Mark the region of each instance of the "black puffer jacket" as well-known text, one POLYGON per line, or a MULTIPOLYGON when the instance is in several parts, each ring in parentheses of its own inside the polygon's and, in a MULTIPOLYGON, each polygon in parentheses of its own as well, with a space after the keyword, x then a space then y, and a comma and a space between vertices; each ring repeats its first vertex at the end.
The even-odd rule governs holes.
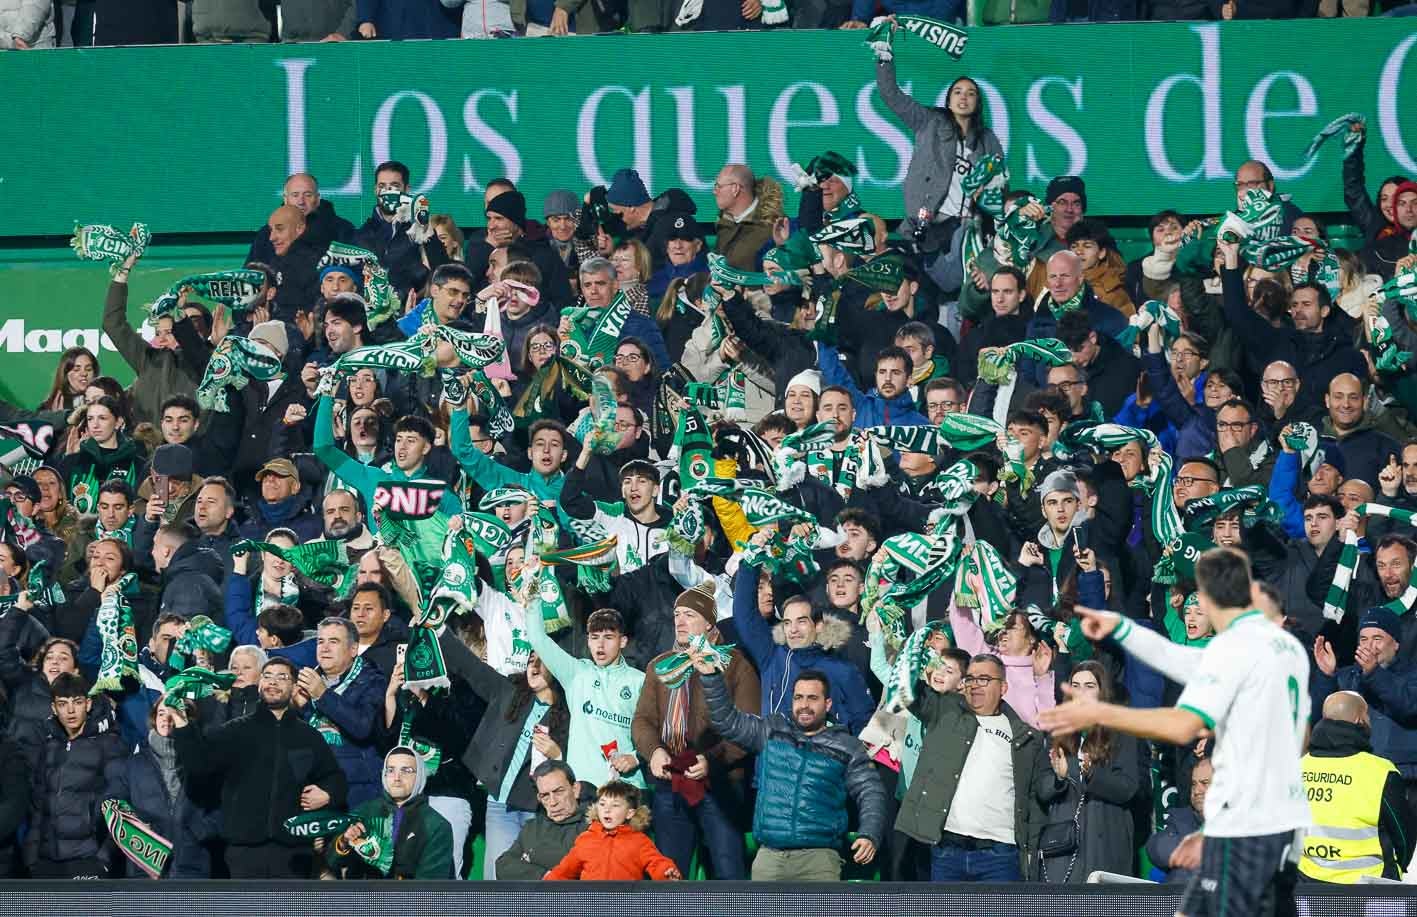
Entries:
POLYGON ((24 859, 28 866, 39 860, 64 861, 99 855, 105 835, 99 806, 106 797, 105 773, 109 765, 122 759, 127 752, 114 720, 96 710, 91 713, 78 739, 69 740, 62 726, 52 717, 19 741, 32 775, 29 826, 24 845, 24 859))
MULTIPOLYGON (((11 702, 0 710, 0 729, 8 728, 9 721, 15 717, 22 697, 28 707, 29 695, 27 689, 36 674, 27 663, 49 636, 47 629, 30 615, 12 609, 9 613, 0 618, 0 681, 11 702)), ((47 712, 49 697, 47 687, 44 692, 45 708, 47 712)))
POLYGON ((0 773, 5 774, 5 780, 0 781, 0 879, 13 877, 17 870, 17 830, 29 811, 31 784, 29 765, 16 742, 8 735, 0 735, 0 773))

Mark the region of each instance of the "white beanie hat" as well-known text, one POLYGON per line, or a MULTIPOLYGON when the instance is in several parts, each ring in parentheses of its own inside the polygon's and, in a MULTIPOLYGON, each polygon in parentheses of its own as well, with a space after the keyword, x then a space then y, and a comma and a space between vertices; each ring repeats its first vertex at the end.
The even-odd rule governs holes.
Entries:
POLYGON ((816 395, 821 396, 821 373, 815 369, 806 369, 793 376, 786 386, 786 391, 798 386, 808 388, 816 395))

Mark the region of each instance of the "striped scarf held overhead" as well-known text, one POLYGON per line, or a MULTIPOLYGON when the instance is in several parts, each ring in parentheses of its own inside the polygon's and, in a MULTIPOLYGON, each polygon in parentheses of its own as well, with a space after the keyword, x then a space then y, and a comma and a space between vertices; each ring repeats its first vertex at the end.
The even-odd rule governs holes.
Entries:
MULTIPOLYGON (((1333 580, 1327 592, 1323 612, 1325 619, 1336 622, 1341 622, 1346 612, 1348 593, 1358 561, 1358 537, 1355 531, 1347 530, 1342 535, 1342 547, 1333 580)), ((1364 503, 1355 508, 1354 512, 1359 516, 1383 516, 1411 526, 1417 518, 1417 513, 1379 504, 1364 503)), ((1400 616, 1411 612, 1417 604, 1417 564, 1414 564, 1407 586, 1400 596, 1387 602, 1382 606, 1400 616)))
POLYGON ((711 641, 718 636, 716 629, 711 629, 708 633, 691 637, 685 651, 670 653, 654 664, 654 673, 668 689, 668 702, 661 730, 661 738, 672 755, 678 755, 687 748, 694 669, 693 657, 707 652, 713 655, 718 671, 725 671, 731 660, 733 645, 717 646, 711 641))

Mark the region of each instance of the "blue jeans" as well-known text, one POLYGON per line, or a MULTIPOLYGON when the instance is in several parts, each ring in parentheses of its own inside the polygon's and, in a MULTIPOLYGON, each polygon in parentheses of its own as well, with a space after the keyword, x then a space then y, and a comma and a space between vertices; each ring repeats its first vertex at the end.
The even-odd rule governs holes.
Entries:
POLYGON ((496 880, 496 861, 516 840, 523 826, 534 819, 536 813, 511 809, 489 797, 486 805, 484 837, 485 841, 483 877, 486 881, 496 880))
POLYGON ((1014 882, 1022 880, 1018 860, 1017 846, 998 844, 989 849, 970 850, 944 842, 931 847, 931 863, 930 878, 932 882, 1014 882))
POLYGON ((651 779, 654 786, 652 810, 656 845, 663 854, 671 858, 685 878, 689 877, 691 861, 701 830, 707 850, 713 878, 719 880, 747 880, 742 836, 711 790, 698 806, 690 807, 681 796, 674 793, 669 782, 651 779))

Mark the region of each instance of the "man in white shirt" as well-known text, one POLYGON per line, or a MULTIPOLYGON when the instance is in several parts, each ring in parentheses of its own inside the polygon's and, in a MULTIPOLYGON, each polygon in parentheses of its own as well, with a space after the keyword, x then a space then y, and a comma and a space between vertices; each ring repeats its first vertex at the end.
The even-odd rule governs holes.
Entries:
POLYGON ((1193 835, 1183 841, 1173 865, 1199 864, 1199 872, 1188 886, 1178 914, 1193 917, 1227 914, 1296 914, 1293 894, 1299 845, 1294 842, 1310 822, 1300 767, 1309 713, 1307 654, 1299 642, 1255 608, 1248 559, 1239 551, 1219 547, 1204 553, 1196 564, 1199 604, 1218 634, 1204 650, 1175 708, 1139 710, 1087 700, 1072 701, 1040 714, 1040 725, 1057 736, 1100 726, 1183 746, 1210 732, 1215 737, 1214 779, 1205 803, 1205 836, 1193 835))

